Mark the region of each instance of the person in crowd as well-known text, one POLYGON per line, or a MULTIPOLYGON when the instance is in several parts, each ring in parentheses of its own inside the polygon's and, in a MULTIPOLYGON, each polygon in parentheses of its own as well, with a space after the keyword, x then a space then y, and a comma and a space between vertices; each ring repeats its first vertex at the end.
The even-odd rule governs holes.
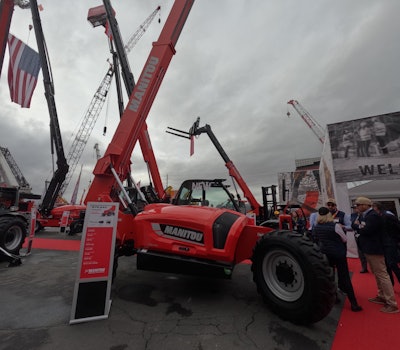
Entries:
POLYGON ((305 218, 300 215, 299 214, 297 210, 291 212, 292 219, 293 229, 298 232, 303 234, 306 228, 306 225, 305 218))
POLYGON ((387 271, 389 275, 392 285, 394 285, 394 280, 393 273, 400 284, 400 269, 398 265, 399 260, 398 247, 397 245, 400 240, 400 223, 394 214, 384 209, 380 202, 373 202, 373 209, 382 217, 383 221, 383 244, 385 260, 387 271))
POLYGON ((387 146, 388 141, 387 136, 387 129, 385 124, 376 117, 372 118, 372 128, 373 132, 381 150, 382 154, 389 154, 387 146))
POLYGON ((346 158, 346 160, 349 156, 350 147, 351 149, 353 146, 353 135, 348 131, 350 130, 345 129, 343 133, 343 140, 342 145, 344 149, 344 158, 346 158))
POLYGON ((356 146, 356 151, 357 157, 362 157, 363 155, 363 145, 360 138, 359 132, 358 130, 354 130, 353 134, 356 146))
MULTIPOLYGON (((357 246, 357 248, 359 259, 361 264, 361 268, 360 273, 368 273, 368 266, 367 261, 365 255, 361 249, 360 248, 359 239, 358 241, 359 236, 358 232, 354 229, 354 235, 357 246)), ((357 210, 357 206, 353 205, 352 207, 353 211, 350 215, 351 224, 353 225, 354 221, 358 218, 359 214, 357 210)))
POLYGON ((312 212, 309 217, 309 229, 311 232, 314 226, 315 226, 318 213, 317 211, 313 212, 312 212))
POLYGON ((370 152, 369 150, 372 138, 372 132, 366 121, 361 121, 360 126, 359 135, 362 148, 362 156, 365 157, 370 157, 370 152))
POLYGON ((327 257, 330 265, 337 270, 338 282, 338 288, 346 294, 351 304, 351 310, 355 312, 361 311, 362 307, 358 304, 350 277, 347 260, 347 249, 346 245, 347 239, 346 235, 339 223, 335 223, 331 213, 327 207, 321 207, 318 211, 317 222, 313 229, 312 233, 315 241, 319 246, 321 250, 327 257))
POLYGON ((364 253, 371 270, 375 277, 378 291, 377 296, 367 299, 373 303, 382 304, 383 306, 380 311, 386 313, 398 313, 399 310, 395 296, 393 286, 386 268, 383 244, 383 219, 377 212, 372 209, 372 201, 366 197, 358 197, 355 202, 359 215, 352 225, 353 229, 359 233, 359 238, 360 248, 364 253))
POLYGON ((326 203, 326 205, 328 208, 335 222, 340 224, 344 230, 344 231, 353 229, 351 227, 351 225, 350 216, 348 215, 344 212, 340 210, 338 210, 336 200, 333 198, 329 198, 326 203))

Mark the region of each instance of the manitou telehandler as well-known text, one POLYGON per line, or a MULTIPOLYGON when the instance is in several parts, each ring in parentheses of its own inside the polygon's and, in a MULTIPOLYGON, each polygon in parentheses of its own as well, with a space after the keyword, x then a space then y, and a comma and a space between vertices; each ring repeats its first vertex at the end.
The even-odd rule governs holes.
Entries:
POLYGON ((317 322, 329 314, 334 303, 336 290, 332 270, 329 266, 326 258, 312 242, 296 232, 279 230, 253 225, 246 215, 230 209, 195 205, 179 206, 168 203, 158 203, 146 204, 140 196, 131 197, 123 184, 131 170, 131 156, 172 57, 175 53, 175 46, 195 0, 175 0, 170 13, 158 39, 153 46, 113 137, 103 157, 99 159, 93 172, 94 177, 84 202, 120 202, 119 206, 115 257, 126 255, 136 255, 136 263, 138 269, 178 273, 201 274, 231 278, 236 265, 251 259, 253 278, 259 292, 272 310, 283 318, 296 323, 304 324, 317 322))
MULTIPOLYGON (((301 205, 292 203, 278 204, 276 194, 276 186, 265 186, 261 187, 263 205, 259 204, 243 177, 220 143, 212 130, 210 125, 206 124, 200 128, 200 118, 199 116, 190 128, 188 132, 174 128, 168 127, 167 133, 191 140, 191 153, 192 155, 194 144, 194 138, 204 133, 209 137, 212 143, 222 158, 232 180, 234 186, 235 194, 230 191, 225 183, 225 179, 218 179, 214 180, 206 179, 199 179, 185 180, 178 190, 175 197, 172 202, 177 205, 185 205, 189 204, 206 205, 229 208, 243 213, 253 218, 256 224, 262 226, 271 227, 277 229, 295 229, 301 233, 305 233, 307 220, 301 205), (302 228, 291 219, 294 212, 305 223, 302 228), (237 187, 242 191, 244 200, 238 191, 237 187)), ((284 195, 287 191, 283 190, 284 195)))

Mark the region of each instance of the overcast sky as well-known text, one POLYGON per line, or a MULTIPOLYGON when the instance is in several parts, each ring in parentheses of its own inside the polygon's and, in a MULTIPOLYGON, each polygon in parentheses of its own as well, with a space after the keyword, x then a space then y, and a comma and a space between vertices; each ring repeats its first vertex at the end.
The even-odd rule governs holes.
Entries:
MULTIPOLYGON (((167 126, 187 130, 199 115, 201 126, 209 124, 228 155, 260 201, 261 187, 278 184, 277 173, 295 170, 295 159, 321 156, 321 143, 287 101, 297 99, 322 126, 332 123, 400 110, 400 43, 398 39, 400 31, 400 2, 396 0, 302 0, 267 1, 263 0, 196 0, 176 46, 177 53, 173 58, 147 120, 150 135, 164 185, 176 188, 186 178, 227 178, 228 172, 224 163, 206 135, 202 135, 195 141, 195 155, 189 157, 189 141, 166 133, 167 126)), ((56 104, 66 154, 108 66, 106 61, 110 56, 103 28, 92 28, 87 19, 88 9, 102 4, 101 0, 82 0, 61 1, 41 0, 44 10, 40 12, 54 79, 56 104)), ((30 109, 23 109, 11 102, 7 85, 8 51, 7 47, 0 82, 0 146, 8 148, 35 193, 43 193, 45 179, 51 180, 52 161, 50 151, 49 117, 41 72, 30 109)), ((161 5, 161 24, 156 18, 128 56, 136 81, 150 52, 152 42, 156 41, 171 8, 174 0, 113 0, 113 5, 122 36, 125 42, 157 6, 161 5)), ((98 142, 101 154, 105 151, 119 120, 114 84, 79 163, 83 166, 80 196, 84 187, 88 186, 96 160, 94 146, 98 142), (106 124, 108 133, 103 137, 103 128, 106 124)), ((10 32, 36 49, 34 31, 29 32, 32 12, 15 7, 10 32)), ((132 172, 135 180, 148 185, 148 175, 138 146, 134 151, 132 172)), ((69 200, 77 178, 73 178, 64 197, 69 200)))

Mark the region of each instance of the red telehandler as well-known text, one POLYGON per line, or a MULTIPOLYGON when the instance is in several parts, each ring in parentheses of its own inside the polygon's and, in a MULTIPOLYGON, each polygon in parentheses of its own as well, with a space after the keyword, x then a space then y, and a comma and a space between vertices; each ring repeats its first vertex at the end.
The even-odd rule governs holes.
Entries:
POLYGON ((257 225, 281 229, 295 229, 301 233, 305 233, 306 226, 294 225, 291 215, 295 212, 302 221, 306 222, 306 217, 300 205, 291 203, 283 205, 278 205, 276 197, 276 186, 261 187, 262 193, 263 205, 259 204, 237 168, 227 154, 212 130, 210 125, 206 124, 200 128, 200 117, 198 117, 191 127, 188 132, 174 128, 168 127, 167 133, 194 141, 194 138, 204 133, 208 136, 225 163, 233 182, 236 191, 236 197, 232 194, 224 183, 225 179, 203 179, 185 180, 180 187, 173 201, 174 204, 179 205, 195 204, 200 205, 208 205, 220 207, 226 207, 254 217, 257 225), (236 188, 236 183, 242 191, 247 203, 242 199, 236 188))
MULTIPOLYGON (((14 6, 18 6, 24 9, 31 9, 32 17, 42 70, 45 94, 46 100, 48 107, 50 119, 50 130, 52 153, 56 152, 57 158, 57 167, 50 182, 49 182, 38 209, 37 219, 36 223, 37 227, 37 231, 44 227, 59 227, 61 218, 64 211, 69 211, 69 224, 79 218, 84 206, 74 205, 59 206, 55 207, 56 202, 58 198, 60 189, 64 181, 69 168, 65 157, 54 96, 54 86, 48 54, 36 0, 27 1, 23 0, 16 1, 10 0, 1 0, 0 5, 0 63, 2 65, 14 8, 14 6)), ((21 237, 19 247, 23 244, 27 232, 21 232, 17 235, 21 237)))
POLYGON ((172 57, 175 53, 175 45, 195 0, 175 0, 160 36, 153 46, 113 137, 103 157, 99 159, 93 172, 94 178, 84 202, 121 202, 118 218, 115 256, 136 255, 137 269, 180 273, 199 274, 231 278, 235 265, 251 258, 253 278, 259 292, 270 308, 282 318, 301 324, 315 323, 328 315, 334 304, 336 291, 333 272, 328 263, 326 258, 312 242, 296 232, 279 230, 275 231, 271 228, 252 225, 250 219, 243 214, 229 209, 203 206, 179 206, 168 203, 143 204, 143 199, 136 201, 124 188, 123 183, 130 172, 130 157, 143 129, 144 124, 172 57))

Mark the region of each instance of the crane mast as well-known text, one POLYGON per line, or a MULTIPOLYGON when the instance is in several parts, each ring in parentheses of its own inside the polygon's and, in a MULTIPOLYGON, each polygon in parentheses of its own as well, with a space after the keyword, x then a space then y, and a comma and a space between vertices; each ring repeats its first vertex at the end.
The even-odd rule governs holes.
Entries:
POLYGON ((49 215, 54 206, 60 190, 61 186, 64 181, 69 168, 64 152, 60 128, 59 124, 54 96, 55 92, 50 66, 49 58, 43 32, 37 4, 37 0, 31 0, 31 8, 32 16, 36 38, 41 64, 46 99, 50 117, 50 133, 52 141, 52 144, 55 148, 57 156, 57 168, 43 197, 39 212, 44 215, 49 215))
MULTIPOLYGON (((107 95, 110 88, 116 67, 111 64, 93 97, 88 109, 85 115, 78 131, 74 139, 67 156, 67 161, 70 167, 70 169, 60 190, 60 196, 62 196, 67 188, 74 174, 75 170, 94 127, 97 121, 106 100, 107 95)), ((139 40, 143 35, 160 9, 162 7, 158 6, 146 19, 135 32, 130 37, 124 48, 126 53, 130 53, 139 40)))
MULTIPOLYGON (((297 111, 300 116, 317 137, 322 144, 324 143, 325 139, 325 132, 321 125, 317 122, 303 106, 296 100, 291 100, 287 102, 287 103, 293 106, 293 108, 297 111)), ((289 111, 288 113, 288 117, 290 115, 289 111)))

